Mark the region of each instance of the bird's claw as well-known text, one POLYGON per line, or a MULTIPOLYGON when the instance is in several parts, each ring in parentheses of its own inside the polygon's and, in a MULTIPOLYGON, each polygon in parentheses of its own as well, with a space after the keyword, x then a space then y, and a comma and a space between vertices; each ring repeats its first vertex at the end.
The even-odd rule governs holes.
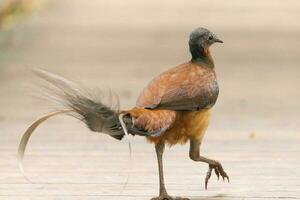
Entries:
POLYGON ((218 181, 220 176, 221 176, 224 182, 226 178, 228 182, 230 182, 229 177, 225 171, 224 170, 220 162, 216 161, 213 162, 215 163, 209 164, 209 168, 206 175, 205 182, 205 189, 207 189, 208 182, 211 176, 211 175, 213 169, 218 179, 218 181))

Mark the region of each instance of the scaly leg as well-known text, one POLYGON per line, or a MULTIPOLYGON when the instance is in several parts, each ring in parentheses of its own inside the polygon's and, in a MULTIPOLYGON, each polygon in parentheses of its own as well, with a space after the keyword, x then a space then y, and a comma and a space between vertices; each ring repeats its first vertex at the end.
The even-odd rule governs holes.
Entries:
POLYGON ((229 181, 229 178, 227 174, 224 170, 221 163, 218 161, 206 158, 200 155, 200 146, 201 142, 199 140, 192 138, 190 140, 190 148, 189 155, 192 160, 197 161, 208 163, 209 167, 205 180, 205 189, 207 189, 208 181, 210 179, 212 170, 214 170, 214 171, 218 178, 218 180, 220 175, 221 175, 223 179, 224 182, 225 178, 229 181))
POLYGON ((151 200, 188 200, 190 199, 177 197, 174 198, 168 195, 168 194, 165 187, 163 171, 163 167, 162 156, 164 151, 165 145, 164 143, 159 143, 158 145, 157 143, 155 147, 156 151, 157 159, 158 163, 159 175, 159 197, 152 198, 151 200))

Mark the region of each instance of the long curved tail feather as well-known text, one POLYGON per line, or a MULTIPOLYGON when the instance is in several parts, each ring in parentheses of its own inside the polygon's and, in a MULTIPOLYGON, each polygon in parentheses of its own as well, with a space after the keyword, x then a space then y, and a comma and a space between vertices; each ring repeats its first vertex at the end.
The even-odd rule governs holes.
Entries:
MULTIPOLYGON (((27 144, 31 136, 38 126, 50 118, 62 114, 67 114, 77 118, 84 122, 88 127, 91 130, 95 132, 101 132, 109 135, 116 139, 121 140, 125 134, 120 122, 119 121, 119 103, 117 97, 114 105, 110 102, 111 106, 108 106, 102 103, 101 96, 99 96, 100 92, 90 93, 79 88, 76 84, 57 75, 41 70, 34 70, 34 72, 37 76, 50 83, 53 87, 51 88, 47 87, 49 95, 58 101, 64 108, 55 112, 50 113, 37 119, 25 132, 20 142, 17 154, 18 165, 21 172, 26 179, 30 182, 30 181, 25 175, 23 165, 23 159, 27 144)), ((131 145, 128 139, 130 155, 131 155, 131 145)), ((112 94, 110 100, 113 101, 112 94)), ((130 119, 126 121, 130 124, 130 119)))
POLYGON ((24 177, 29 181, 30 181, 25 175, 23 165, 23 159, 26 148, 26 147, 31 136, 37 127, 48 119, 54 116, 71 112, 74 110, 58 110, 60 111, 53 112, 46 115, 36 120, 26 131, 22 137, 22 138, 19 144, 17 155, 18 165, 21 172, 24 177))

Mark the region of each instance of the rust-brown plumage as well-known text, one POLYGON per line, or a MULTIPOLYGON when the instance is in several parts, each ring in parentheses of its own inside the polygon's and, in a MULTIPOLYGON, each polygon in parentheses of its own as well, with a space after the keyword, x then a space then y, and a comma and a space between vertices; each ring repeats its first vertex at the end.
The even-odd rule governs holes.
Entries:
MULTIPOLYGON (((207 163, 209 167, 205 181, 205 188, 213 170, 219 178, 220 177, 229 179, 220 162, 203 157, 200 153, 200 146, 211 117, 211 110, 217 99, 219 91, 213 62, 209 47, 216 42, 223 42, 215 35, 205 28, 197 28, 191 33, 189 43, 190 50, 192 57, 191 61, 185 63, 170 69, 153 79, 147 87, 141 93, 134 108, 129 110, 120 112, 105 105, 100 101, 92 97, 83 94, 69 82, 55 75, 40 71, 36 73, 44 79, 51 83, 61 91, 61 93, 55 92, 62 98, 69 109, 76 114, 76 118, 80 117, 92 131, 103 132, 117 139, 121 139, 127 133, 134 135, 146 136, 147 140, 155 144, 159 168, 160 188, 159 196, 152 200, 170 200, 175 199, 168 195, 165 187, 163 174, 162 157, 165 145, 185 144, 188 140, 190 143, 190 150, 189 155, 192 160, 207 163)), ((20 146, 20 158, 22 158, 29 137, 34 129, 31 131, 27 131, 22 140, 20 146)), ((34 128, 40 123, 36 122, 34 128)), ((187 199, 185 198, 175 198, 178 199, 187 199)))
POLYGON ((216 100, 218 95, 218 89, 216 77, 214 69, 200 65, 198 63, 188 62, 171 69, 156 77, 142 92, 137 101, 137 108, 127 111, 134 119, 134 125, 143 128, 147 131, 152 130, 158 130, 166 127, 166 131, 163 135, 153 138, 148 136, 148 140, 157 143, 161 142, 173 145, 179 143, 184 143, 191 137, 201 138, 208 124, 210 114, 209 110, 216 100), (201 121, 195 125, 194 121, 201 121), (190 129, 197 130, 195 133, 190 129), (200 123, 204 121, 207 123, 200 123))

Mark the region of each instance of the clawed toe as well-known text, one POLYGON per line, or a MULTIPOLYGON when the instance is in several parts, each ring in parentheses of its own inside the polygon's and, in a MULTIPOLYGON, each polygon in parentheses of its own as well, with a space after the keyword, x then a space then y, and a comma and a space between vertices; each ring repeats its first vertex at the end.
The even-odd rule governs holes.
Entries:
POLYGON ((216 161, 212 164, 209 164, 209 168, 205 179, 205 189, 207 189, 208 181, 209 180, 211 176, 211 175, 213 169, 218 179, 218 181, 220 176, 221 176, 223 180, 223 182, 226 178, 228 182, 230 182, 229 177, 225 171, 224 170, 220 162, 216 161))

